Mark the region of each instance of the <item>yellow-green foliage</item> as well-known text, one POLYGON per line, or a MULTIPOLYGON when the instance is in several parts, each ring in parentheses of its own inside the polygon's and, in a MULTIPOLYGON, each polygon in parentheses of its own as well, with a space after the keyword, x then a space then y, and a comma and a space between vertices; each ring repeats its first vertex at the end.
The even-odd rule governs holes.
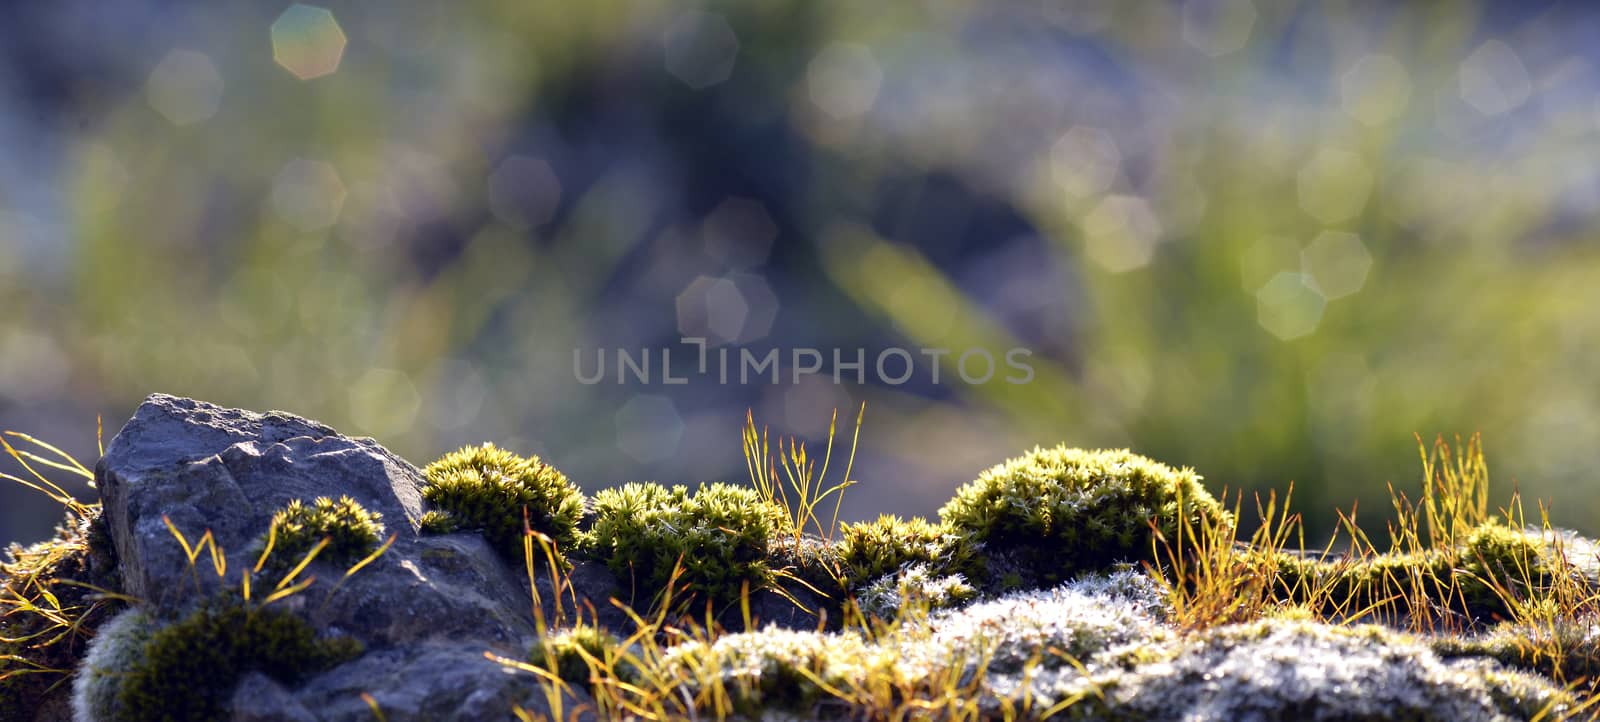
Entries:
POLYGON ((753 719, 763 717, 763 712, 774 709, 808 713, 820 719, 849 716, 852 709, 830 692, 854 689, 873 671, 888 673, 888 659, 879 654, 858 635, 768 628, 760 632, 726 634, 709 643, 697 640, 681 644, 667 651, 661 662, 662 678, 678 680, 689 694, 705 697, 705 687, 714 686, 734 713, 753 719), (832 702, 832 715, 817 708, 832 702), (872 666, 881 660, 885 664, 881 670, 872 666))
POLYGON ((55 538, 26 547, 13 544, 6 550, 7 561, 0 563, 0 710, 32 710, 72 673, 95 630, 122 602, 104 597, 85 584, 104 589, 117 583, 111 565, 113 553, 99 514, 99 505, 84 508, 87 517, 71 512, 57 530, 55 538))
MULTIPOLYGON (((550 671, 569 683, 588 686, 595 667, 602 667, 622 656, 617 653, 620 642, 617 637, 605 630, 588 624, 553 633, 534 645, 530 654, 530 660, 533 664, 550 671)), ((628 672, 624 670, 612 670, 613 675, 626 677, 628 672)))
POLYGON ((931 523, 920 517, 904 519, 894 515, 881 515, 874 521, 845 524, 841 527, 838 548, 845 584, 852 589, 897 571, 907 564, 927 563, 943 569, 952 547, 949 532, 942 524, 931 523))
POLYGON ((273 544, 272 560, 280 565, 293 565, 325 538, 330 542, 321 553, 322 557, 344 562, 359 560, 377 548, 385 530, 379 513, 369 511, 347 495, 336 500, 326 497, 318 497, 309 505, 297 499, 291 501, 272 518, 269 536, 273 544))
MULTIPOLYGON (((1193 521, 1224 518, 1229 515, 1199 483, 1199 477, 1190 469, 1177 470, 1126 450, 1084 450, 1060 446, 1048 449, 1039 448, 990 469, 965 486, 940 511, 941 520, 956 534, 957 541, 975 547, 984 561, 1001 556, 1047 581, 1058 581, 1083 572, 1104 569, 1118 562, 1148 559, 1152 553, 1152 521, 1167 537, 1174 535, 1181 514, 1193 521)), ((985 565, 972 571, 995 573, 985 565)))
POLYGON ((704 485, 693 495, 682 485, 669 488, 654 483, 633 483, 600 492, 595 498, 595 520, 590 533, 594 553, 625 580, 632 580, 639 590, 652 595, 666 587, 680 559, 683 571, 678 590, 701 594, 720 604, 737 600, 746 581, 753 592, 773 580, 769 559, 777 532, 784 527, 784 511, 748 488, 721 483, 704 485))
POLYGON ((348 638, 321 639, 309 624, 290 613, 225 601, 209 603, 151 634, 136 662, 115 679, 117 705, 122 718, 130 720, 168 720, 179 722, 222 719, 228 714, 230 697, 240 676, 257 671, 288 685, 360 654, 360 643, 348 638))
POLYGON ((423 530, 432 532, 479 529, 493 546, 511 558, 522 559, 525 514, 528 529, 550 536, 560 549, 570 549, 576 541, 577 525, 583 513, 584 501, 581 491, 558 470, 536 457, 525 458, 487 443, 447 454, 424 469, 423 498, 436 508, 423 520, 423 530))
POLYGON ((1459 546, 1379 554, 1329 561, 1309 559, 1286 554, 1278 554, 1279 595, 1298 604, 1309 601, 1310 590, 1318 589, 1316 601, 1324 614, 1335 617, 1371 616, 1422 628, 1420 621, 1395 618, 1427 613, 1435 617, 1463 615, 1468 627, 1511 618, 1514 603, 1537 597, 1551 587, 1557 574, 1572 574, 1537 535, 1491 520, 1464 534, 1459 546))

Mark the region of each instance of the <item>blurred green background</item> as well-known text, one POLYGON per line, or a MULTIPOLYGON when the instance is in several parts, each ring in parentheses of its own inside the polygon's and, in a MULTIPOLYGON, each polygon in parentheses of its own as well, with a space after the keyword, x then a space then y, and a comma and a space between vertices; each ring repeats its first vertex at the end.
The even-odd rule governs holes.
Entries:
MULTIPOLYGON (((8 8, 0 64, 0 426, 32 433, 93 459, 96 415, 111 436, 147 392, 163 391, 241 407, 287 409, 381 441, 419 464, 464 443, 488 440, 545 457, 590 490, 630 480, 743 479, 738 437, 746 408, 776 432, 822 440, 831 411, 868 403, 848 517, 932 512, 980 470, 1035 444, 1122 446, 1201 471, 1213 489, 1286 489, 1320 534, 1356 499, 1375 532, 1388 513, 1386 481, 1411 491, 1421 475, 1414 434, 1483 432, 1497 488, 1553 500, 1555 522, 1600 532, 1595 466, 1600 402, 1592 371, 1599 344, 1600 13, 1582 3, 947 0, 915 2, 475 2, 195 3, 67 1, 8 8), (578 383, 573 362, 604 349, 667 349, 680 370, 696 359, 679 337, 704 336, 715 349, 859 349, 1031 349, 1029 384, 934 382, 925 365, 904 385, 816 376, 794 383, 578 383)), ((21 490, 0 490, 0 538, 40 538, 55 519, 49 501, 21 490)))

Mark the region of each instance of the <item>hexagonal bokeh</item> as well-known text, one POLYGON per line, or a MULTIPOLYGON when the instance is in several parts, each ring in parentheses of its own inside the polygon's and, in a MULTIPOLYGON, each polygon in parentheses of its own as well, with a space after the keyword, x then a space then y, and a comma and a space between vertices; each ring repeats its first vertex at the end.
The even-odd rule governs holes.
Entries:
POLYGON ((823 112, 838 120, 856 117, 864 114, 873 107, 883 79, 883 73, 871 50, 865 46, 851 43, 833 43, 819 51, 807 68, 807 83, 810 99, 823 112))
POLYGON ((1354 294, 1362 288, 1372 264, 1372 257, 1357 234, 1345 232, 1323 231, 1301 253, 1301 270, 1327 300, 1331 300, 1354 294))
POLYGON ((303 232, 311 232, 327 228, 338 220, 346 195, 346 190, 335 168, 327 162, 302 159, 295 159, 287 162, 274 179, 271 197, 273 210, 283 220, 303 232))
POLYGON ((347 39, 332 12, 324 8, 296 3, 287 8, 271 25, 270 32, 274 60, 283 68, 301 80, 308 80, 336 73, 341 62, 347 39))
POLYGON ((173 50, 166 55, 151 72, 146 82, 146 97, 151 107, 177 126, 189 125, 209 119, 218 111, 225 82, 209 57, 202 53, 185 50, 173 50))
POLYGON ((614 418, 618 448, 638 462, 646 463, 660 461, 676 456, 684 431, 684 424, 672 400, 661 395, 641 394, 633 397, 618 410, 614 418))
POLYGON ((1291 238, 1283 236, 1264 236, 1244 250, 1239 256, 1241 285, 1243 289, 1253 293, 1267 283, 1271 278, 1284 271, 1295 271, 1301 268, 1300 246, 1298 242, 1291 238))
POLYGON ((1182 35, 1186 43, 1208 56, 1217 57, 1242 49, 1248 42, 1257 18, 1257 12, 1251 0, 1187 0, 1183 7, 1183 22, 1182 35))
POLYGON ((1265 330, 1281 340, 1290 340, 1314 333, 1321 320, 1326 306, 1326 300, 1314 286, 1312 281, 1302 273, 1282 272, 1275 276, 1258 290, 1256 294, 1258 308, 1258 322, 1265 330))
POLYGON ((1528 73, 1517 53, 1502 41, 1491 39, 1480 45, 1461 63, 1459 71, 1459 89, 1462 100, 1485 115, 1499 115, 1523 105, 1532 94, 1532 84, 1528 73))
POLYGON ((698 276, 675 300, 679 331, 684 337, 703 338, 712 346, 733 343, 745 343, 765 337, 770 331, 779 309, 778 299, 765 279, 758 275, 741 273, 722 278, 698 276))
POLYGON ((1409 75, 1404 65, 1391 56, 1384 54, 1368 54, 1356 62, 1342 75, 1340 83, 1341 106, 1345 113, 1369 126, 1378 126, 1397 118, 1407 106, 1412 88, 1409 75))
POLYGON ((544 225, 552 220, 558 208, 562 193, 562 186, 556 174, 545 160, 523 156, 511 156, 502 161, 488 179, 489 210, 502 222, 515 229, 524 230, 544 225))
POLYGON ((725 81, 730 77, 741 45, 734 31, 722 15, 693 10, 680 14, 667 28, 663 37, 665 67, 669 73, 692 89, 704 89, 725 81))
POLYGON ((764 264, 778 235, 778 227, 760 201, 739 197, 730 197, 717 206, 702 222, 701 237, 705 252, 710 257, 733 268, 748 268, 764 264))
POLYGON ((1332 224, 1347 220, 1357 215, 1365 206, 1373 184, 1373 176, 1361 157, 1351 152, 1323 147, 1297 173, 1297 187, 1300 206, 1306 213, 1324 223, 1332 224))
POLYGON ((1121 155, 1114 138, 1104 129, 1084 126, 1073 126, 1053 144, 1051 151, 1051 172, 1056 183, 1066 193, 1079 198, 1102 193, 1109 189, 1121 173, 1121 155))
POLYGON ((1105 198, 1084 218, 1082 225, 1088 256, 1109 271, 1119 273, 1143 267, 1151 261, 1163 230, 1161 223, 1145 200, 1136 196, 1114 195, 1105 198))

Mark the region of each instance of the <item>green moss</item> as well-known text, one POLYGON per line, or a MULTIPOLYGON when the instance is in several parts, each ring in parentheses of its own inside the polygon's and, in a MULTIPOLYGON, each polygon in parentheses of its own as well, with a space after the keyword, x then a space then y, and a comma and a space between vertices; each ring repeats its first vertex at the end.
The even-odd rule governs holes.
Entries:
POLYGON ((1041 584, 1055 583, 1084 572, 1107 569, 1115 563, 1149 558, 1152 548, 1152 522, 1171 539, 1182 515, 1196 521, 1227 518, 1228 514, 1202 486, 1192 469, 1174 469, 1125 450, 1091 451, 1060 446, 1049 449, 1040 448, 987 470, 960 490, 940 511, 941 521, 954 532, 958 541, 978 551, 977 565, 966 570, 995 582, 1005 573, 991 564, 998 559, 1036 575, 1041 584))
POLYGON ((620 662, 618 649, 620 642, 617 637, 605 630, 586 625, 556 632, 534 645, 530 653, 530 659, 532 663, 556 673, 562 679, 575 685, 588 686, 594 671, 585 655, 594 660, 602 666, 613 660, 619 660, 620 669, 611 669, 611 673, 626 680, 632 678, 632 667, 620 662))
POLYGON ((852 590, 897 571, 909 564, 924 563, 944 568, 950 560, 953 544, 952 536, 942 524, 935 524, 919 517, 905 519, 892 515, 882 515, 874 521, 845 524, 840 527, 839 560, 847 587, 852 590))
POLYGON ((296 564, 325 537, 330 542, 319 557, 345 563, 358 561, 376 549, 385 531, 380 513, 368 511, 352 498, 343 495, 336 501, 327 497, 318 497, 309 505, 298 499, 291 501, 271 519, 271 534, 273 538, 272 562, 280 566, 296 564))
POLYGON ((287 612, 246 606, 232 601, 209 602, 185 617, 148 634, 127 668, 108 678, 115 686, 115 709, 95 718, 113 722, 117 720, 211 720, 225 718, 234 687, 244 674, 257 671, 285 684, 296 684, 310 675, 360 655, 360 643, 348 638, 320 639, 310 624, 287 612))
POLYGON ((577 526, 584 510, 584 496, 559 470, 535 457, 525 458, 487 443, 450 453, 424 468, 423 498, 436 508, 423 518, 422 530, 434 533, 464 529, 480 530, 491 545, 511 559, 522 560, 524 525, 553 539, 559 549, 571 549, 577 541, 577 526))
POLYGON ((891 661, 857 635, 770 628, 760 632, 728 634, 709 644, 697 640, 676 646, 667 652, 662 662, 666 678, 682 680, 684 696, 692 698, 703 691, 698 686, 715 678, 727 694, 735 713, 749 719, 768 718, 773 710, 787 710, 806 713, 814 719, 842 719, 859 716, 860 711, 845 705, 818 682, 840 691, 865 685, 874 673, 889 679, 891 661), (822 709, 833 702, 833 709, 822 709))
POLYGON ((651 595, 665 588, 681 558, 683 572, 678 589, 722 604, 737 600, 746 581, 753 592, 773 581, 769 557, 773 549, 773 538, 783 522, 783 510, 761 498, 753 489, 719 483, 703 486, 692 496, 685 486, 665 487, 654 483, 629 483, 620 488, 604 490, 595 497, 595 520, 590 533, 593 551, 617 574, 651 595))

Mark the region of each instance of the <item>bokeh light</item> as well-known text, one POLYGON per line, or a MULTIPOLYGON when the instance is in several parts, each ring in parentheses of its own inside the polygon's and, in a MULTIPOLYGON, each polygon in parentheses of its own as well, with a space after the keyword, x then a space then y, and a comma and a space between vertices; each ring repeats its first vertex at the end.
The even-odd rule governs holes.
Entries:
POLYGON ((1340 84, 1341 106, 1347 114, 1369 126, 1378 126, 1398 118, 1407 106, 1412 88, 1409 75, 1404 65, 1388 54, 1373 53, 1363 56, 1342 75, 1340 84))
POLYGON ((1107 131, 1094 127, 1074 126, 1061 136, 1051 148, 1051 169, 1055 180, 1065 192, 1076 197, 1096 195, 1109 189, 1117 179, 1121 171, 1121 156, 1114 138, 1107 131))
POLYGON ((287 8, 270 26, 270 35, 275 62, 300 80, 309 80, 332 74, 339 68, 347 42, 344 32, 331 11, 325 8, 296 3, 287 8))
POLYGON ((1312 279, 1300 273, 1283 272, 1275 276, 1259 289, 1256 295, 1258 320, 1262 328, 1279 339, 1286 341, 1300 338, 1313 333, 1321 322, 1327 301, 1316 288, 1312 279))
POLYGON ((1332 148, 1322 148, 1317 151, 1305 165, 1300 168, 1297 177, 1297 186, 1300 206, 1307 214, 1324 223, 1331 224, 1351 219, 1361 212, 1365 206, 1373 184, 1373 176, 1359 155, 1348 151, 1332 148))
POLYGON ((166 55, 149 74, 146 84, 146 96, 151 107, 175 125, 185 126, 210 119, 219 109, 225 82, 210 57, 203 53, 187 50, 173 50, 166 55))
POLYGON ((1516 52, 1502 41, 1491 39, 1478 46, 1460 65, 1459 76, 1460 97, 1483 115, 1495 116, 1514 110, 1527 102, 1532 91, 1532 84, 1526 69, 1516 52))
POLYGON ((724 82, 731 76, 739 53, 740 43, 733 29, 722 15, 695 10, 681 13, 667 28, 663 37, 665 64, 667 72, 692 89, 704 89, 724 82))
POLYGON ((338 220, 346 197, 346 191, 336 169, 327 162, 303 159, 295 159, 286 163, 273 182, 271 198, 273 208, 279 217, 302 232, 310 232, 328 228, 338 220))
POLYGON ((853 118, 870 110, 878 94, 883 74, 870 49, 858 44, 833 44, 820 51, 812 60, 807 71, 807 85, 811 101, 825 113, 837 120, 853 118))
POLYGON ((1319 293, 1328 300, 1338 299, 1358 292, 1364 284, 1372 264, 1372 257, 1357 234, 1344 232, 1326 231, 1317 236, 1301 253, 1301 267, 1305 278, 1310 280, 1319 293))
POLYGON ((1083 220, 1083 230, 1088 256, 1107 270, 1116 273, 1134 270, 1150 264, 1163 231, 1161 223, 1145 200, 1136 196, 1114 195, 1103 199, 1083 220))
MULTIPOLYGON (((15 46, 0 75, 0 427, 28 432, 93 459, 96 415, 111 433, 145 393, 164 390, 237 406, 288 409, 379 440, 416 463, 485 439, 547 457, 588 491, 638 477, 685 483, 742 477, 737 430, 748 408, 778 433, 825 434, 830 411, 868 403, 855 486, 840 518, 933 513, 958 484, 1034 443, 1130 447, 1249 492, 1294 486, 1312 536, 1337 524, 1331 509, 1388 503, 1385 483, 1415 480, 1412 434, 1483 430, 1498 479, 1517 479, 1526 498, 1552 498, 1557 523, 1600 529, 1592 454, 1600 429, 1600 392, 1586 383, 1599 338, 1600 80, 1590 48, 1600 13, 1580 3, 1391 4, 1382 10, 1240 0, 926 2, 914 12, 858 2, 596 4, 395 0, 381 5, 192 3, 153 6, 113 0, 86 17, 75 3, 15 3, 0 30, 15 46), (950 356, 935 383, 926 356, 903 385, 818 375, 780 384, 660 383, 661 348, 671 350, 675 377, 692 369, 683 335, 702 336, 717 350, 1029 348, 1037 374, 1029 384, 953 385, 950 356), (651 350, 654 383, 616 382, 615 349, 651 350), (573 351, 607 350, 608 380, 586 385, 573 378, 573 351)), ((0 496, 0 520, 17 540, 44 538, 58 513, 23 495, 0 496)))

